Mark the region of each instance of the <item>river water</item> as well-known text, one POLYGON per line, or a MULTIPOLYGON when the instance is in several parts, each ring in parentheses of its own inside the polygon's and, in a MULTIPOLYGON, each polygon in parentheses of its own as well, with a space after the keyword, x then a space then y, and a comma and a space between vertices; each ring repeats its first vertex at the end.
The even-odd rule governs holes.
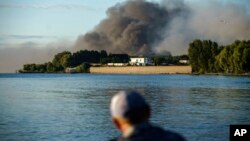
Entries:
POLYGON ((117 136, 120 134, 111 121, 109 109, 109 105, 111 97, 120 90, 124 90, 133 89, 142 92, 145 97, 152 107, 152 113, 151 122, 164 128, 170 130, 180 133, 189 141, 229 141, 229 124, 250 124, 250 77, 190 75, 117 75, 85 74, 0 74, 0 137, 1 141, 14 140, 21 141, 38 140, 69 141, 73 140, 80 141, 98 141, 107 140, 117 136))

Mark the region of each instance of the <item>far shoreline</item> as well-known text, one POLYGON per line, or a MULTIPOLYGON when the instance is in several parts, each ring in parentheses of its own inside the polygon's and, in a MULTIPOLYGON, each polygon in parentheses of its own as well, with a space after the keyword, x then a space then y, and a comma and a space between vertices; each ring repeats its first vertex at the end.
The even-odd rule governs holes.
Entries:
MULTIPOLYGON (((206 73, 202 74, 198 73, 192 73, 192 69, 191 66, 104 66, 94 67, 92 66, 87 74, 145 74, 143 75, 152 74, 172 75, 174 74, 193 75, 198 75, 205 76, 203 75, 212 76, 250 76, 250 73, 239 74, 227 73, 206 73)), ((80 73, 75 73, 55 72, 12 72, 14 73, 8 72, 2 72, 4 73, 0 73, 1 74, 19 74, 17 73, 24 74, 78 74, 80 73)))
POLYGON ((112 67, 107 67, 109 66, 103 67, 103 66, 101 67, 91 67, 90 70, 90 74, 142 74, 146 75, 155 74, 172 75, 176 74, 191 75, 198 75, 205 76, 203 75, 212 76, 250 76, 250 73, 239 74, 229 73, 203 73, 205 74, 197 73, 193 73, 192 70, 191 66, 130 66, 112 67))

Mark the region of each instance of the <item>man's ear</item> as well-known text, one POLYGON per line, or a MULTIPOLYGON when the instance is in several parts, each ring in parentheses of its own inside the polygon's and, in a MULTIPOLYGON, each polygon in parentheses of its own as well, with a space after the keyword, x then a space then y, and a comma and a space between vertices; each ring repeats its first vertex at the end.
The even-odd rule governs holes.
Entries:
POLYGON ((122 129, 121 124, 117 118, 112 118, 112 120, 116 127, 121 131, 122 129))

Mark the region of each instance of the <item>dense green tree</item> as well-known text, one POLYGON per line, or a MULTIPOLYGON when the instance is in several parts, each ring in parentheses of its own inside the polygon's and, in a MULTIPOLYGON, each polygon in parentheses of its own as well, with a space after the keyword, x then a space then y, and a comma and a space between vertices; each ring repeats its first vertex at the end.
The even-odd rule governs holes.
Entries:
POLYGON ((216 59, 218 63, 217 63, 219 67, 220 67, 222 71, 227 73, 231 72, 230 63, 232 61, 230 61, 232 53, 230 46, 227 46, 223 48, 223 49, 217 57, 216 55, 216 59))
POLYGON ((167 55, 165 58, 166 65, 167 64, 175 64, 173 63, 174 61, 173 57, 170 53, 170 55, 167 55))
POLYGON ((52 62, 48 62, 46 68, 48 73, 49 72, 50 73, 51 72, 55 72, 55 70, 54 66, 52 62))
POLYGON ((42 73, 47 71, 46 64, 47 66, 46 62, 45 64, 27 64, 23 65, 23 71, 26 72, 41 72, 42 73))
MULTIPOLYGON (((81 51, 78 51, 72 54, 72 60, 71 65, 73 66, 77 66, 83 63, 84 62, 95 63, 99 63, 100 61, 100 53, 97 51, 79 50, 81 51)), ((102 52, 104 56, 104 51, 102 51, 102 52)))
POLYGON ((100 63, 105 64, 110 62, 117 63, 128 63, 130 58, 129 57, 127 54, 110 54, 109 56, 105 50, 101 50, 100 52, 91 50, 92 51, 85 50, 81 50, 71 54, 69 51, 64 51, 59 53, 55 55, 52 61, 44 64, 27 64, 23 65, 23 71, 28 72, 60 72, 64 71, 67 67, 72 67, 83 66, 83 62, 92 63, 100 63))
POLYGON ((219 64, 222 70, 227 73, 242 73, 249 72, 249 63, 250 59, 248 54, 250 46, 250 41, 235 41, 234 43, 225 47, 217 57, 218 64, 219 64), (227 57, 227 61, 226 59, 227 57))
POLYGON ((249 66, 250 56, 249 58, 250 50, 250 41, 240 41, 238 40, 233 43, 230 45, 220 47, 219 48, 217 43, 206 40, 202 41, 200 40, 196 40, 191 43, 190 44, 188 52, 189 52, 190 63, 192 67, 193 72, 206 73, 212 72, 233 73, 242 73, 249 72, 250 68, 249 66))
POLYGON ((128 63, 130 60, 130 58, 128 54, 112 54, 110 53, 108 57, 108 62, 113 63, 128 63))
POLYGON ((244 49, 242 57, 243 67, 246 72, 250 72, 250 47, 248 43, 248 47, 244 49))
POLYGON ((101 64, 106 64, 110 62, 110 60, 107 56, 107 58, 101 58, 100 61, 101 64))
POLYGON ((47 71, 47 67, 46 69, 47 65, 46 63, 44 64, 36 64, 36 70, 34 71, 39 72, 43 73, 47 71))
POLYGON ((105 50, 101 50, 100 53, 100 58, 107 58, 108 56, 107 52, 105 50))
POLYGON ((82 63, 82 64, 76 67, 77 72, 85 73, 89 73, 90 69, 89 71, 91 65, 88 63, 82 63))
POLYGON ((156 56, 154 57, 153 58, 153 62, 156 66, 163 65, 161 64, 166 63, 166 60, 164 56, 156 56))
POLYGON ((23 66, 23 70, 26 71, 31 71, 31 65, 29 64, 24 64, 23 66))
POLYGON ((71 54, 66 54, 64 55, 63 55, 60 61, 61 65, 65 70, 66 67, 70 67, 71 65, 71 54))
POLYGON ((197 40, 193 41, 193 42, 189 44, 188 55, 189 55, 190 63, 192 67, 192 71, 194 72, 198 72, 200 68, 200 67, 199 63, 200 65, 199 55, 201 51, 200 50, 200 46, 201 48, 202 44, 201 40, 197 40))
POLYGON ((63 69, 64 69, 69 66, 70 66, 71 57, 71 53, 67 51, 64 51, 55 55, 53 60, 52 62, 55 69, 55 71, 63 71, 63 69))
POLYGON ((216 63, 215 57, 219 52, 218 44, 209 40, 203 40, 205 41, 197 40, 196 40, 191 43, 190 43, 188 51, 190 62, 192 69, 193 72, 205 73, 210 72, 216 72, 217 67, 215 61, 216 63))

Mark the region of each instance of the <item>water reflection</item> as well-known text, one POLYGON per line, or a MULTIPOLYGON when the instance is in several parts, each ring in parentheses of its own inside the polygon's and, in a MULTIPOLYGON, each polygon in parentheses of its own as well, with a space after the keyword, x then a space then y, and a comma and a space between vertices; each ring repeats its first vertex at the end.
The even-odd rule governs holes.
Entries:
POLYGON ((116 129, 111 122, 109 110, 109 105, 111 97, 120 90, 134 89, 140 91, 150 103, 152 107, 152 116, 151 121, 156 124, 163 126, 164 128, 173 130, 183 134, 189 140, 200 140, 204 141, 219 140, 221 141, 228 140, 228 128, 230 124, 250 124, 250 112, 249 77, 200 76, 184 75, 99 75, 83 74, 75 75, 53 74, 41 75, 37 74, 27 75, 14 75, 0 75, 0 113, 0 139, 5 140, 85 140, 91 141, 104 140, 120 135, 116 129))

